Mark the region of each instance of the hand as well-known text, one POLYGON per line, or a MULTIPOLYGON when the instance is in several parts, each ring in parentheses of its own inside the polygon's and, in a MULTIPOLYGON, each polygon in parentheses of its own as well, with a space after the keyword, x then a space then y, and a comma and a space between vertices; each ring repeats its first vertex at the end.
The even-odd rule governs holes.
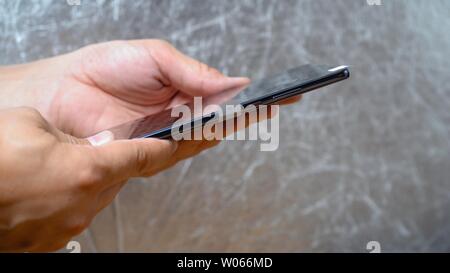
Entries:
MULTIPOLYGON (((30 106, 39 110, 47 120, 65 133, 80 137, 86 137, 100 131, 139 117, 155 113, 192 100, 193 96, 206 96, 232 89, 244 89, 249 83, 249 78, 229 78, 210 67, 182 54, 167 42, 159 40, 138 40, 136 41, 118 41, 88 46, 72 53, 28 64, 4 68, 0 70, 0 86, 3 85, 3 95, 10 99, 0 101, 0 108, 19 106, 30 106)), ((180 160, 194 155, 217 144, 217 141, 182 141, 169 167, 180 160)), ((293 98, 284 103, 295 103, 300 98, 293 98)))
MULTIPOLYGON (((182 54, 165 42, 152 40, 145 41, 115 42, 90 46, 69 54, 29 64, 0 68, 0 82, 2 94, 9 99, 0 101, 0 108, 19 106, 30 106, 40 110, 22 109, 7 110, 0 113, 0 126, 5 129, 0 132, 0 147, 3 151, 0 162, 0 250, 31 251, 55 250, 64 245, 70 238, 85 229, 96 213, 109 204, 128 178, 136 176, 150 176, 175 164, 180 160, 197 154, 203 150, 216 145, 218 141, 182 141, 178 143, 153 139, 112 141, 102 146, 94 147, 84 138, 102 130, 142 116, 158 112, 190 101, 195 96, 207 96, 231 89, 243 89, 250 81, 246 78, 228 78, 217 71, 182 54)), ((92 142, 104 142, 96 136, 89 138, 92 142)), ((295 102, 298 98, 286 102, 295 102)))
POLYGON ((0 148, 2 152, 0 156, 0 251, 47 251, 56 250, 64 246, 69 240, 87 227, 94 216, 111 201, 129 177, 153 175, 171 160, 177 147, 176 142, 155 139, 123 140, 115 141, 102 146, 92 146, 84 139, 79 139, 62 132, 47 122, 36 110, 29 108, 17 108, 0 111, 0 148))
MULTIPOLYGON (((180 53, 168 43, 160 40, 139 40, 137 41, 117 41, 89 46, 69 54, 28 64, 4 68, 0 76, 0 83, 8 83, 3 85, 10 100, 0 102, 0 107, 30 106, 39 110, 48 121, 64 132, 79 137, 86 137, 100 131, 128 121, 188 102, 195 96, 205 96, 231 89, 243 89, 249 82, 249 78, 229 78, 212 68, 180 53)), ((170 166, 180 160, 197 154, 203 150, 216 145, 217 141, 183 141, 170 166)))
POLYGON ((8 107, 23 106, 23 97, 30 97, 29 102, 25 104, 39 110, 47 120, 66 133, 79 137, 87 137, 97 132, 145 115, 149 115, 189 101, 195 96, 205 96, 231 89, 243 89, 249 82, 249 78, 231 78, 224 76, 220 72, 182 54, 166 42, 158 40, 141 40, 137 41, 118 41, 89 46, 69 54, 24 65, 9 68, 9 77, 3 77, 11 82, 11 76, 17 80, 13 89, 18 105, 7 105, 8 107))

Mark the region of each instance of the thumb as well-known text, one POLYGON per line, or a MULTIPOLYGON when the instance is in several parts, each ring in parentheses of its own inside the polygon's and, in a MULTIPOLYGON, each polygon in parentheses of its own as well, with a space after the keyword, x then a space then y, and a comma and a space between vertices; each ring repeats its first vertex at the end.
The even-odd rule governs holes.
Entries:
POLYGON ((240 87, 244 87, 250 83, 250 79, 243 77, 228 77, 219 72, 219 71, 184 54, 168 43, 163 41, 144 40, 133 42, 144 46, 152 52, 152 56, 158 65, 161 73, 168 81, 175 88, 191 96, 206 96, 218 93, 226 90, 235 89, 240 87))
POLYGON ((175 152, 178 146, 176 142, 172 141, 151 138, 145 139, 113 140, 112 132, 104 131, 96 135, 86 139, 95 147, 94 151, 96 159, 113 177, 127 179, 130 177, 147 176, 153 175, 155 171, 162 168, 171 158, 175 152))
POLYGON ((77 138, 62 132, 52 127, 50 129, 57 138, 62 142, 87 146, 92 145, 89 150, 94 159, 95 164, 101 167, 107 174, 111 176, 111 181, 118 179, 125 180, 131 177, 146 176, 150 176, 154 174, 159 170, 164 169, 164 167, 169 161, 175 152, 178 146, 177 142, 173 141, 150 138, 146 139, 114 140, 114 136, 112 132, 108 131, 103 131, 93 136, 83 139, 77 138))

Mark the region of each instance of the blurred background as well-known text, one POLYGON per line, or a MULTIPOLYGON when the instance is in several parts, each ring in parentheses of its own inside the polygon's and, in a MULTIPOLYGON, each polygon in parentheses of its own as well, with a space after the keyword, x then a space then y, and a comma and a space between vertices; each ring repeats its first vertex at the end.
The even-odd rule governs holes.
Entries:
POLYGON ((144 0, 0 0, 0 65, 27 62, 75 50, 87 44, 119 39, 160 38, 169 41, 182 51, 230 75, 244 75, 255 79, 305 63, 348 64, 352 71, 352 79, 306 95, 301 103, 281 109, 280 148, 275 152, 261 152, 257 142, 227 142, 208 152, 179 164, 173 169, 152 178, 131 180, 111 206, 96 218, 89 229, 77 238, 84 252, 174 252, 179 251, 332 252, 365 252, 368 241, 378 241, 383 252, 450 251, 450 16, 450 0, 380 0, 380 5, 369 5, 367 0, 213 1, 201 0, 156 1, 144 0))

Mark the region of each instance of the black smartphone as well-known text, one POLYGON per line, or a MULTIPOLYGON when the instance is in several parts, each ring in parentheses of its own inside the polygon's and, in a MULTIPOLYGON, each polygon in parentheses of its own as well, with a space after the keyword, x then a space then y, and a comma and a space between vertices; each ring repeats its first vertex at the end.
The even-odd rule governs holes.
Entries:
MULTIPOLYGON (((339 66, 335 67, 323 65, 313 65, 309 64, 290 69, 284 72, 253 83, 243 91, 239 90, 229 90, 219 94, 202 99, 202 106, 215 105, 234 105, 238 104, 244 107, 251 105, 257 106, 264 105, 271 105, 288 98, 296 96, 349 78, 350 74, 349 70, 347 66, 339 66)), ((217 116, 217 112, 213 111, 196 113, 194 110, 192 116, 181 123, 179 116, 173 116, 173 109, 169 109, 158 113, 140 118, 109 129, 114 135, 114 139, 152 138, 170 139, 174 130, 181 133, 190 133, 185 130, 193 130, 204 125, 209 121, 217 116), (177 128, 173 128, 176 123, 177 128)), ((189 103, 185 105, 191 109, 195 108, 193 103, 189 103)))

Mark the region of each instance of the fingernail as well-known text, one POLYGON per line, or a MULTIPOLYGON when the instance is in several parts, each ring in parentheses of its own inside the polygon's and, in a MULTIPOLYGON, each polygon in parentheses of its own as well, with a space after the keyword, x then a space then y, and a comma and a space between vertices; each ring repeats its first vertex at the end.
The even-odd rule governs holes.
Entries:
POLYGON ((232 81, 235 86, 244 86, 250 84, 251 80, 249 78, 245 77, 228 77, 228 79, 232 81))
POLYGON ((105 144, 114 140, 114 136, 112 132, 108 131, 103 131, 86 139, 94 146, 100 146, 105 144))

